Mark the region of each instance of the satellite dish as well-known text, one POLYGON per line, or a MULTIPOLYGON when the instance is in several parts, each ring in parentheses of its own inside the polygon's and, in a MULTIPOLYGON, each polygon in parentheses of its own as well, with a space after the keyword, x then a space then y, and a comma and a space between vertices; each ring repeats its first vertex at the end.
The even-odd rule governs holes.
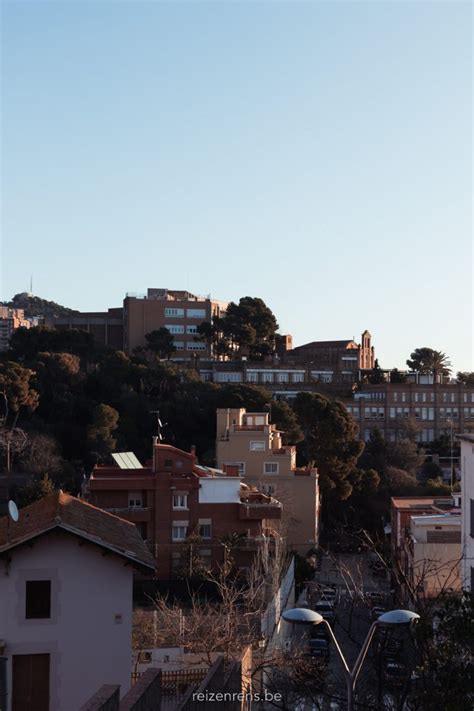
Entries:
POLYGON ((12 500, 11 499, 8 503, 8 512, 11 519, 15 522, 17 522, 19 518, 19 512, 16 503, 12 500))

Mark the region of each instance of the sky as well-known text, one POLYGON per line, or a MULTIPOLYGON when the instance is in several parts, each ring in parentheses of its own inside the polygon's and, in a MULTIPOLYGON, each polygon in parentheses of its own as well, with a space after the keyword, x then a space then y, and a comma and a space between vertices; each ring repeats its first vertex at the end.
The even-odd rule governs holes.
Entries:
POLYGON ((2 1, 1 151, 2 155, 1 300, 28 289, 32 274, 34 294, 80 310, 101 310, 120 305, 126 292, 145 293, 148 287, 182 289, 228 301, 249 295, 261 297, 275 313, 282 333, 291 333, 296 346, 312 340, 349 339, 369 328, 382 367, 403 367, 413 348, 427 346, 447 352, 455 370, 473 370, 472 135, 472 3, 450 1, 258 2, 117 2, 106 0, 2 1))

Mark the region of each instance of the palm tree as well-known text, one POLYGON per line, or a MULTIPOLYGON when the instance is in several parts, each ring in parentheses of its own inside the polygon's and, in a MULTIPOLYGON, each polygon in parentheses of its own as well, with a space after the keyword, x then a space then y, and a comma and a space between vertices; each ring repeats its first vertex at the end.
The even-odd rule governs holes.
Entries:
POLYGON ((432 374, 436 377, 438 375, 449 375, 451 371, 451 364, 448 357, 445 353, 426 347, 415 349, 411 354, 410 358, 406 362, 410 369, 419 373, 432 374))

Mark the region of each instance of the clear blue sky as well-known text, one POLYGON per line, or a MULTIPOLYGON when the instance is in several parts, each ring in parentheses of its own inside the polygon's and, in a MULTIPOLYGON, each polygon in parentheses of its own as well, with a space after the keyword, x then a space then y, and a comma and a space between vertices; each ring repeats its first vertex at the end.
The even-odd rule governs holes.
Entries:
POLYGON ((448 352, 455 369, 472 370, 472 120, 471 97, 472 23, 470 2, 210 2, 2 1, 3 62, 2 101, 3 202, 1 298, 26 290, 32 273, 34 294, 86 311, 120 305, 126 291, 144 292, 147 287, 179 288, 229 301, 247 295, 262 297, 276 314, 282 332, 291 332, 297 345, 311 340, 358 337, 364 328, 371 330, 382 366, 403 366, 412 348, 428 345, 448 352))

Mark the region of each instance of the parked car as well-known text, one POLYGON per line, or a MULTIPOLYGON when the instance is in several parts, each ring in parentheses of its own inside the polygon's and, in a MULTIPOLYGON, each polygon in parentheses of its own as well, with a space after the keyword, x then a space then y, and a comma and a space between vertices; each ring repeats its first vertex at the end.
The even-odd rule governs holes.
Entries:
POLYGON ((332 604, 326 601, 318 601, 314 607, 314 611, 320 614, 326 621, 332 625, 335 621, 335 615, 334 610, 332 604))
POLYGON ((408 674, 407 669, 404 663, 394 657, 386 657, 383 673, 383 681, 389 686, 398 687, 403 686, 407 679, 408 674))
POLYGON ((326 661, 329 659, 329 645, 328 640, 320 638, 309 640, 309 648, 310 656, 322 659, 326 661))

